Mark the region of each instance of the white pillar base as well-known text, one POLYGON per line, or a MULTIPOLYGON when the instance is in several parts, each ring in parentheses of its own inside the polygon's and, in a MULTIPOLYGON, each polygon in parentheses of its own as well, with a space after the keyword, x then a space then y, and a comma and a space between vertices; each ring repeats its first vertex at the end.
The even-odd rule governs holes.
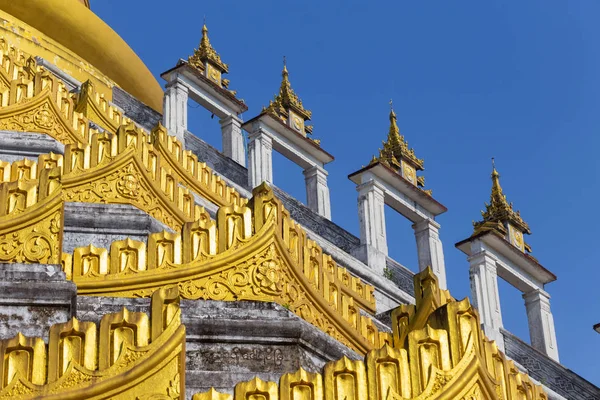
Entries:
POLYGON ((492 340, 495 340, 497 345, 500 350, 504 351, 504 339, 501 330, 503 326, 497 279, 497 268, 495 260, 484 250, 469 257, 471 293, 474 307, 478 310, 482 327, 487 337, 492 340))
POLYGON ((246 166, 246 157, 244 145, 244 139, 241 127, 242 122, 240 118, 231 115, 220 120, 222 135, 223 154, 230 158, 242 166, 246 166))
POLYGON ((176 136, 185 147, 185 133, 187 129, 187 113, 188 91, 188 87, 178 80, 174 80, 166 85, 166 88, 164 98, 164 105, 163 124, 170 134, 176 136))
POLYGON ((549 294, 542 290, 536 289, 524 294, 523 293, 528 319, 531 343, 532 347, 542 352, 559 363, 559 357, 556 336, 555 327, 550 307, 549 294))
POLYGON ((272 139, 261 130, 250 133, 248 145, 248 156, 249 162, 248 169, 250 186, 254 188, 265 182, 272 184, 273 180, 272 169, 272 139))
POLYGON ((310 209, 316 212, 320 215, 330 220, 331 218, 330 196, 327 181, 327 171, 317 165, 304 170, 303 173, 305 177, 307 200, 307 204, 310 209))
POLYGON ((446 273, 442 243, 439 237, 439 231, 440 225, 436 222, 430 219, 425 219, 421 221, 413 224, 417 245, 419 269, 421 271, 430 266, 437 277, 441 289, 447 289, 446 273))

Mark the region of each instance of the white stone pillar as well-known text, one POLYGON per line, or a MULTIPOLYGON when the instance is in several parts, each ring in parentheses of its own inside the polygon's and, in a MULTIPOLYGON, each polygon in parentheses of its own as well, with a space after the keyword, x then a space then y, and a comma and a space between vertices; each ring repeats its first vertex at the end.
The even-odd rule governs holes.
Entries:
POLYGON ((557 345, 555 328, 553 318, 550 307, 550 297, 548 293, 539 289, 535 289, 531 291, 523 294, 528 318, 531 343, 532 347, 544 353, 551 358, 558 362, 559 358, 557 345))
POLYGON ((421 221, 413 224, 417 245, 419 269, 421 271, 430 266, 437 277, 441 289, 447 289, 445 265, 442 243, 439 237, 439 231, 440 225, 432 219, 425 219, 421 221))
POLYGON ((242 120, 236 116, 231 115, 220 120, 222 135, 223 153, 228 157, 235 161, 242 166, 246 166, 246 156, 244 146, 244 140, 241 127, 242 120))
POLYGON ((485 333, 490 339, 495 340, 497 345, 500 350, 504 351, 504 339, 500 330, 503 326, 501 310, 498 287, 497 268, 495 259, 486 251, 484 250, 474 254, 468 258, 470 265, 470 281, 472 300, 479 313, 482 326, 485 333))
POLYGON ((264 181, 270 184, 273 184, 272 165, 272 139, 261 130, 260 129, 249 134, 248 143, 248 155, 249 163, 248 168, 249 178, 249 182, 252 188, 256 187, 264 181))
POLYGON ((316 212, 320 215, 328 219, 331 219, 330 197, 327 182, 327 171, 321 167, 315 165, 304 170, 303 172, 305 179, 307 199, 307 204, 310 209, 316 212))
POLYGON ((164 97, 163 124, 166 127, 170 134, 175 136, 184 144, 185 131, 187 130, 187 113, 188 91, 188 87, 178 80, 174 80, 166 85, 166 89, 164 97))
POLYGON ((388 253, 386 234, 385 217, 384 189, 382 185, 373 180, 367 182, 357 186, 360 233, 361 246, 353 251, 353 255, 365 263, 380 275, 384 275, 384 270, 386 267, 386 257, 388 253))
POLYGON ((374 180, 371 180, 358 186, 357 185, 360 233, 361 244, 368 245, 378 250, 387 255, 388 253, 386 234, 385 215, 384 188, 374 180))

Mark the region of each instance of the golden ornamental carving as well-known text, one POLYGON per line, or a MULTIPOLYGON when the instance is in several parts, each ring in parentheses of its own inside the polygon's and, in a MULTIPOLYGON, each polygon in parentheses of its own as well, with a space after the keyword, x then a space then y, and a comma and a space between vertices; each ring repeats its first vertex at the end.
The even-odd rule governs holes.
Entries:
MULTIPOLYGON (((0 38, 0 57, 3 61, 0 65, 0 83, 6 88, 10 88, 11 82, 21 76, 30 78, 31 76, 30 70, 28 66, 31 62, 31 58, 26 54, 17 48, 8 44, 5 38, 0 38)), ((1 103, 3 107, 8 101, 8 97, 3 92, 2 99, 5 100, 1 103)))
POLYGON ((21 177, 16 180, 0 183, 0 262, 56 264, 60 263, 62 247, 63 206, 60 183, 53 180, 59 173, 57 169, 48 169, 43 171, 41 178, 36 180, 35 171, 29 170, 30 176, 21 177))
POLYGON ((110 103, 104 94, 97 92, 93 83, 89 80, 82 84, 76 102, 75 111, 82 114, 89 120, 94 122, 106 130, 112 132, 116 132, 120 126, 129 123, 129 119, 125 118, 122 111, 110 103))
POLYGON ((309 373, 301 369, 297 372, 284 374, 278 383, 265 381, 255 378, 251 381, 238 383, 235 388, 234 396, 220 393, 212 389, 208 392, 194 395, 193 400, 243 400, 251 398, 290 400, 407 400, 411 399, 426 400, 548 400, 547 396, 541 387, 532 383, 528 376, 518 371, 513 362, 508 361, 493 341, 489 341, 482 332, 478 314, 466 299, 459 301, 452 298, 447 291, 440 290, 435 276, 429 267, 415 276, 416 305, 401 306, 392 312, 393 342, 368 352, 363 360, 353 360, 345 358, 327 363, 321 373, 309 373))
POLYGON ((164 167, 168 167, 175 176, 191 190, 205 197, 218 206, 241 206, 246 203, 246 199, 241 196, 235 189, 227 185, 225 181, 217 175, 203 162, 199 162, 196 155, 188 150, 184 150, 184 146, 176 137, 168 135, 167 130, 160 123, 152 130, 150 141, 157 153, 156 157, 159 164, 164 167))
MULTIPOLYGON (((241 197, 238 192, 228 186, 202 163, 198 163, 195 157, 188 157, 185 166, 174 159, 171 163, 181 170, 174 174, 168 164, 160 165, 161 154, 148 142, 149 138, 142 130, 131 124, 126 126, 121 126, 115 135, 98 132, 91 133, 91 144, 69 144, 65 146, 65 155, 53 154, 45 154, 40 156, 37 163, 29 160, 22 160, 12 163, 0 162, 0 182, 15 179, 19 176, 34 178, 38 172, 50 167, 57 167, 62 175, 64 201, 123 204, 130 204, 142 210, 173 229, 179 231, 185 222, 193 221, 203 213, 202 208, 195 204, 194 192, 223 206, 237 206, 246 204, 247 200, 241 197), (187 182, 194 183, 192 190, 188 189, 187 182), (197 170, 198 178, 188 172, 197 170), (183 183, 179 176, 184 176, 187 180, 183 183)), ((172 140, 165 139, 171 143, 176 143, 172 140)))
POLYGON ((151 319, 145 314, 124 309, 120 312, 104 315, 98 328, 95 323, 80 321, 74 318, 65 323, 53 325, 50 330, 47 348, 41 338, 27 338, 20 334, 13 338, 0 341, 0 399, 32 399, 36 398, 53 399, 149 399, 164 398, 172 400, 184 398, 185 350, 185 330, 180 321, 179 298, 177 288, 165 288, 152 294, 151 319))
POLYGON ((101 95, 97 93, 91 82, 83 83, 80 95, 71 95, 64 83, 36 63, 34 59, 23 54, 0 39, 0 54, 4 54, 5 63, 0 67, 0 82, 8 88, 5 92, 0 91, 0 129, 47 134, 62 143, 71 145, 70 151, 65 149, 65 172, 77 172, 107 164, 130 147, 134 149, 133 156, 138 157, 153 180, 167 179, 166 184, 173 184, 169 177, 161 177, 161 168, 165 169, 164 173, 184 184, 190 190, 208 199, 219 206, 243 205, 245 201, 238 192, 217 175, 204 163, 198 161, 196 156, 185 150, 181 142, 174 137, 168 135, 166 129, 160 125, 150 133, 136 126, 101 95), (100 132, 89 128, 89 120, 104 128, 107 132, 100 132))
POLYGON ((14 47, 8 45, 4 39, 0 39, 0 55, 3 61, 0 71, 0 86, 5 88, 0 94, 0 129, 26 132, 43 133, 48 135, 63 143, 87 143, 89 130, 87 119, 75 110, 75 99, 63 82, 42 67, 37 66, 35 59, 26 55, 14 47))
POLYGON ((296 224, 268 186, 262 185, 256 189, 250 206, 220 207, 216 223, 204 212, 197 221, 185 223, 180 235, 166 232, 151 234, 148 238, 148 245, 131 240, 114 242, 109 250, 91 246, 75 249, 73 256, 63 260, 66 274, 77 284, 79 293, 83 295, 104 295, 134 297, 146 297, 158 288, 168 285, 177 285, 182 296, 187 299, 275 301, 348 346, 362 353, 392 339, 389 334, 379 331, 371 319, 361 315, 361 308, 370 314, 375 312, 374 289, 338 266, 315 242, 308 240, 303 230, 296 224))
POLYGON ((247 299, 279 302, 324 331, 362 352, 386 339, 386 334, 378 331, 371 320, 360 315, 360 308, 372 313, 375 309, 373 289, 341 268, 314 242, 308 239, 300 226, 291 220, 288 213, 266 185, 256 189, 251 208, 244 206, 221 207, 218 213, 218 226, 202 208, 195 206, 193 200, 164 169, 149 171, 133 154, 138 145, 148 155, 148 145, 132 130, 121 129, 111 141, 111 148, 121 148, 123 152, 113 158, 109 152, 90 151, 90 145, 67 145, 64 158, 50 154, 40 156, 37 164, 26 161, 3 165, 5 175, 34 176, 41 165, 56 165, 53 178, 60 178, 61 165, 64 172, 62 194, 64 201, 74 201, 133 204, 174 229, 182 232, 183 242, 167 233, 159 234, 162 238, 150 237, 148 249, 152 253, 138 252, 148 261, 131 263, 132 257, 126 256, 127 266, 119 265, 113 256, 109 259, 93 246, 76 250, 72 257, 63 254, 55 260, 64 264, 66 275, 78 283, 82 294, 112 293, 124 296, 146 296, 168 282, 178 284, 186 298, 205 298, 229 300, 247 299), (132 273, 148 283, 141 285, 120 280, 119 275, 132 273), (249 255, 244 263, 230 257, 240 251, 249 255), (221 270, 213 269, 209 265, 219 265, 224 259, 230 268, 221 270), (175 276, 166 270, 177 269, 175 276), (160 180, 160 193, 155 183, 160 180))
POLYGON ((87 142, 88 125, 87 120, 78 114, 70 113, 71 121, 57 108, 55 103, 50 99, 51 93, 49 89, 44 91, 25 102, 0 108, 0 129, 12 131, 30 132, 47 134, 62 143, 72 143, 87 142))
MULTIPOLYGON (((109 164, 96 168, 92 168, 84 173, 66 173, 63 179, 65 201, 74 202, 108 203, 117 204, 130 204, 146 212, 153 217, 173 229, 180 230, 183 224, 193 219, 193 207, 186 215, 178 203, 178 199, 174 193, 178 188, 174 183, 170 193, 164 184, 161 188, 155 180, 151 180, 137 157, 132 157, 132 153, 125 153, 120 157, 116 158, 109 164)), ((181 193, 182 197, 186 193, 181 193)))

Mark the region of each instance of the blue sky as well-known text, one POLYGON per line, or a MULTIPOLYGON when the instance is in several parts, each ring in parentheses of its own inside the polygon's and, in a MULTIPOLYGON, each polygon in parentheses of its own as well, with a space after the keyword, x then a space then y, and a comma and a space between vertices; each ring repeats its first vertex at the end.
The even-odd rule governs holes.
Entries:
MULTIPOLYGON (((358 236, 357 198, 354 185, 346 176, 369 162, 387 135, 389 102, 392 97, 401 131, 424 163, 426 182, 436 198, 450 210, 440 217, 450 291, 457 298, 470 295, 467 258, 453 246, 472 233, 471 221, 477 219, 490 193, 490 157, 495 157, 504 190, 534 232, 527 239, 540 262, 558 276, 558 281, 548 285, 556 326, 561 362, 599 386, 600 382, 600 336, 591 329, 600 319, 600 260, 597 207, 600 188, 597 178, 600 167, 598 155, 600 118, 600 2, 590 0, 464 1, 228 1, 200 2, 196 0, 146 1, 92 0, 92 9, 129 43, 160 81, 159 74, 189 55, 199 42, 203 17, 207 20, 211 42, 230 68, 230 86, 250 106, 243 119, 253 118, 278 90, 283 55, 287 57, 292 85, 307 107, 313 111, 314 135, 337 160, 328 166, 333 220, 358 236)), ((416 248, 410 224, 390 209, 386 210, 390 255, 416 271, 416 248)), ((519 293, 504 283, 500 288, 505 327, 527 341, 529 336, 523 301, 519 293)), ((275 157, 275 184, 305 200, 302 171, 281 157, 275 157)), ((220 149, 219 124, 206 111, 190 103, 190 130, 220 149)))

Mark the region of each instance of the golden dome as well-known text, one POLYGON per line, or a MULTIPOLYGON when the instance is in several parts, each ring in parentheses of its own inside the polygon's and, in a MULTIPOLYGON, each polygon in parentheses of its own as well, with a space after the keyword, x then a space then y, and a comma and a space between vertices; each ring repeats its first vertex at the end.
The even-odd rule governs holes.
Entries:
POLYGON ((105 86, 106 94, 110 96, 110 87, 115 84, 157 111, 161 111, 163 94, 162 88, 142 61, 119 35, 91 11, 87 0, 30 0, 24 1, 0 0, 0 17, 5 20, 0 29, 0 35, 13 42, 20 49, 34 56, 41 56, 81 81, 91 79, 105 86))

